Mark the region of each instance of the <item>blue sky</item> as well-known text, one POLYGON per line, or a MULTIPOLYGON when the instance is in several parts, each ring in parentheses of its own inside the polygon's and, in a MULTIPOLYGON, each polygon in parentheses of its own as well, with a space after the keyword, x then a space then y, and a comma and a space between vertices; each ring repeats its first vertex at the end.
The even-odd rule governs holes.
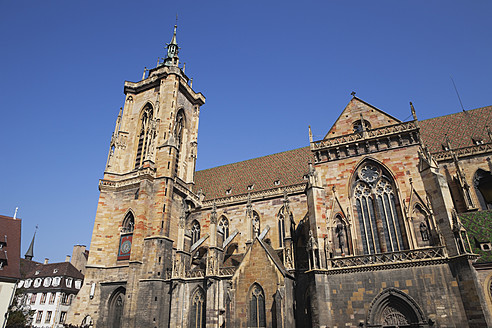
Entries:
POLYGON ((0 78, 1 112, 0 147, 2 154, 0 165, 0 214, 12 215, 17 205, 22 219, 22 255, 26 251, 35 228, 39 224, 35 248, 35 260, 63 261, 74 244, 90 244, 98 197, 98 180, 102 177, 111 135, 119 108, 124 103, 123 86, 124 80, 139 81, 145 66, 154 68, 158 56, 165 56, 164 46, 171 38, 175 17, 178 12, 178 42, 181 48, 180 61, 186 63, 186 74, 194 79, 193 87, 208 98, 201 111, 197 167, 203 169, 308 145, 308 125, 312 126, 315 138, 322 138, 350 99, 352 90, 362 99, 400 119, 408 119, 410 114, 408 102, 413 101, 419 118, 423 119, 458 112, 461 108, 450 78, 454 78, 465 109, 492 105, 492 30, 490 26, 492 2, 488 1, 188 1, 22 1, 0 0, 0 78))

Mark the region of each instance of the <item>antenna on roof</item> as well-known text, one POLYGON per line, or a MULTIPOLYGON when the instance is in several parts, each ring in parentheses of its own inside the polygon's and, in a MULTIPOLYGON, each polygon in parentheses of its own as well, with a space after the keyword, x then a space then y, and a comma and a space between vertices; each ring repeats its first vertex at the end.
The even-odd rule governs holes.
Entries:
POLYGON ((18 207, 16 207, 15 210, 14 214, 13 219, 16 220, 16 216, 18 211, 18 207))
POLYGON ((453 79, 451 75, 450 77, 451 79, 453 84, 459 100, 461 107, 463 112, 465 112, 465 110, 462 103, 461 99, 458 92, 457 88, 453 79))

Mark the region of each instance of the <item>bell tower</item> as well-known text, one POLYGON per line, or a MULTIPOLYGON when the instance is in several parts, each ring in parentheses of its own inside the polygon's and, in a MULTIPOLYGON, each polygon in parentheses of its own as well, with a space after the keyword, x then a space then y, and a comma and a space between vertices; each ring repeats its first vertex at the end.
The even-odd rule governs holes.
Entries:
POLYGON ((205 102, 205 97, 192 89, 191 81, 179 64, 178 54, 179 50, 176 37, 176 24, 171 41, 167 46, 166 59, 158 61, 157 66, 144 72, 142 80, 135 82, 124 81, 125 102, 119 112, 111 139, 104 175, 99 184, 100 196, 95 221, 86 273, 85 283, 69 314, 67 322, 78 325, 88 316, 99 327, 127 327, 162 326, 170 317, 165 305, 169 303, 165 279, 171 272, 178 241, 179 222, 184 208, 198 205, 200 199, 193 191, 197 146, 197 136, 200 108, 205 102))

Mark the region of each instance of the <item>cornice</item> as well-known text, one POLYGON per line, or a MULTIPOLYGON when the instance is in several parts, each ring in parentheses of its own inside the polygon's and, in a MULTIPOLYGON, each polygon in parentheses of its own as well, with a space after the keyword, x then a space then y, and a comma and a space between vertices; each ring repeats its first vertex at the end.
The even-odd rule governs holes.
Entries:
POLYGON ((459 158, 461 158, 483 154, 492 152, 492 142, 488 143, 477 145, 455 149, 451 149, 449 150, 432 153, 433 156, 436 161, 445 161, 453 159, 453 152, 459 158))
POLYGON ((217 206, 228 206, 239 203, 244 203, 248 201, 248 195, 250 195, 252 201, 263 200, 271 198, 275 198, 283 195, 285 189, 288 195, 294 194, 303 193, 306 187, 307 181, 306 183, 298 184, 289 186, 257 191, 255 192, 247 193, 220 198, 208 200, 202 203, 202 209, 212 208, 214 201, 217 206))

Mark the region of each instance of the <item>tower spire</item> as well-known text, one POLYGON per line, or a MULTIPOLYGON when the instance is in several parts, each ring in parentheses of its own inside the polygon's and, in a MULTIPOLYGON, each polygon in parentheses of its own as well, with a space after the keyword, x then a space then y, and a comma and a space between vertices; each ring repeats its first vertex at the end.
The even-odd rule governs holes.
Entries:
POLYGON ((35 230, 35 231, 31 242, 29 247, 25 255, 25 259, 29 260, 31 261, 34 256, 34 246, 35 236, 38 228, 37 224, 35 230))
POLYGON ((164 61, 164 65, 169 66, 178 66, 179 60, 178 56, 179 48, 177 42, 176 36, 177 28, 177 21, 174 27, 174 29, 173 36, 170 43, 166 44, 167 46, 167 55, 164 61))

